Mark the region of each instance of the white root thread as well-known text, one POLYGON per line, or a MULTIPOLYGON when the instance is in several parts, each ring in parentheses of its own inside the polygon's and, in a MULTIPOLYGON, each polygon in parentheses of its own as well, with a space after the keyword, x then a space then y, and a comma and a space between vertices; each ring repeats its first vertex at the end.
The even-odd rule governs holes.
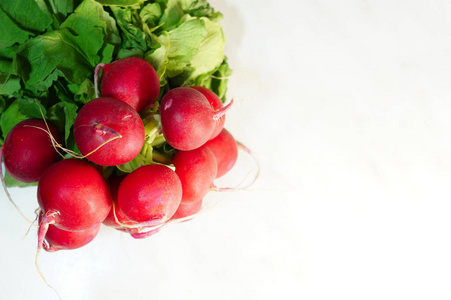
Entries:
POLYGON ((60 295, 56 289, 56 288, 51 285, 50 284, 47 280, 40 268, 38 259, 42 248, 38 248, 36 254, 35 260, 35 264, 37 271, 42 279, 43 279, 44 283, 49 287, 54 290, 60 300, 62 299, 60 295))
POLYGON ((202 214, 211 209, 223 201, 218 201, 213 204, 206 204, 204 203, 199 211, 191 215, 184 217, 175 219, 171 219, 166 222, 157 227, 162 229, 167 226, 184 222, 192 219, 201 214, 202 214))
POLYGON ((81 155, 78 153, 69 149, 65 148, 54 138, 52 134, 49 126, 44 115, 41 107, 39 104, 38 100, 36 100, 36 104, 38 105, 41 115, 47 129, 47 130, 44 129, 36 126, 28 125, 24 125, 24 127, 29 127, 36 128, 42 130, 47 133, 51 140, 53 146, 56 152, 63 158, 65 157, 60 153, 58 149, 62 149, 61 150, 75 158, 82 159, 87 157, 97 151, 102 147, 108 143, 116 139, 122 138, 122 135, 116 132, 114 133, 116 136, 106 141, 93 150, 87 154, 85 155, 81 155))
POLYGON ((97 151, 102 147, 108 143, 116 139, 122 138, 123 137, 119 133, 114 137, 106 141, 87 154, 85 155, 80 155, 80 154, 69 149, 63 147, 62 145, 58 143, 49 130, 48 131, 40 127, 29 125, 24 125, 24 127, 30 127, 42 130, 48 134, 51 140, 53 146, 56 152, 64 159, 64 155, 61 154, 58 149, 60 149, 72 156, 73 158, 82 159, 87 157, 97 151))
POLYGON ((112 206, 114 218, 117 224, 119 224, 121 227, 129 229, 135 229, 139 228, 144 227, 151 230, 160 228, 164 223, 164 222, 160 224, 154 225, 155 221, 159 221, 161 219, 157 219, 146 222, 138 222, 130 220, 130 222, 135 223, 131 225, 129 224, 121 223, 117 217, 115 207, 115 203, 113 202, 112 206))
POLYGON ((33 227, 33 225, 38 227, 40 225, 38 225, 34 223, 38 220, 40 211, 41 211, 40 208, 37 208, 35 211, 35 218, 32 225, 31 223, 23 238, 25 239, 26 235, 27 237, 29 233, 30 232, 32 227, 33 227))
POLYGON ((245 186, 242 186, 243 183, 246 182, 249 177, 253 172, 254 170, 249 171, 247 175, 245 176, 241 182, 234 187, 221 187, 213 186, 211 190, 219 192, 230 191, 239 191, 246 190, 249 188, 256 182, 260 175, 260 171, 261 169, 259 161, 256 156, 252 153, 252 151, 239 141, 236 141, 238 149, 239 150, 243 151, 249 155, 253 160, 256 166, 256 173, 252 181, 245 186))
MULTIPOLYGON (((222 188, 214 186, 211 190, 220 192, 227 191, 239 191, 246 190, 256 182, 260 174, 260 165, 259 161, 249 148, 248 148, 243 144, 237 140, 237 145, 238 149, 245 152, 251 156, 255 163, 257 172, 255 176, 251 182, 244 187, 240 187, 241 184, 246 181, 246 180, 252 172, 251 170, 242 181, 235 187, 228 187, 222 188)), ((224 201, 222 200, 216 201, 212 204, 211 202, 207 203, 204 202, 200 210, 194 214, 184 217, 176 219, 171 219, 156 228, 162 228, 172 224, 177 224, 186 221, 190 220, 199 215, 202 214, 218 205, 224 201)))
POLYGON ((45 236, 47 233, 49 225, 57 223, 56 222, 56 218, 58 217, 59 213, 59 212, 53 210, 49 210, 43 215, 39 225, 38 236, 38 245, 35 260, 35 264, 37 271, 47 286, 54 290, 60 300, 62 298, 61 297, 56 289, 51 285, 49 283, 40 268, 38 259, 42 249, 45 242, 45 236))
MULTIPOLYGON (((116 214, 115 206, 115 202, 113 202, 112 205, 113 215, 116 222, 118 224, 122 227, 127 228, 132 228, 134 227, 130 227, 128 226, 133 226, 135 225, 131 225, 125 224, 120 222, 116 214)), ((133 222, 135 221, 130 221, 133 222)))

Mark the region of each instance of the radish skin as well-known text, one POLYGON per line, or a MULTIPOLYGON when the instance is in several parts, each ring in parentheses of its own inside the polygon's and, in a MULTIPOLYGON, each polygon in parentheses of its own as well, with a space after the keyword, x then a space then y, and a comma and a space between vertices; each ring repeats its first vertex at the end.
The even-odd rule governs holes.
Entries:
POLYGON ((60 155, 55 149, 49 134, 51 134, 57 143, 61 143, 61 138, 59 133, 55 126, 47 122, 47 125, 42 119, 27 119, 15 125, 8 134, 2 147, 4 162, 7 172, 16 180, 27 183, 37 182, 48 167, 61 159, 60 155))
POLYGON ((175 167, 175 172, 179 177, 182 184, 183 194, 182 199, 182 203, 193 202, 204 197, 213 186, 213 182, 216 177, 217 171, 217 164, 215 156, 209 148, 205 147, 201 147, 196 149, 188 151, 177 151, 171 162, 175 167))
POLYGON ((108 179, 113 204, 109 213, 105 220, 103 222, 104 225, 117 229, 121 229, 125 230, 123 226, 131 226, 136 225, 136 223, 128 219, 119 208, 117 204, 117 196, 120 185, 125 176, 121 176, 112 175, 108 179))
POLYGON ((146 227, 151 226, 158 226, 170 219, 177 209, 180 203, 182 196, 182 186, 179 178, 175 172, 167 166, 156 164, 151 164, 140 167, 126 176, 123 180, 119 187, 117 201, 119 208, 124 214, 130 220, 141 224, 146 227))
POLYGON ((151 64, 144 60, 136 57, 129 57, 120 59, 109 64, 100 63, 95 70, 95 77, 94 79, 97 93, 98 85, 98 77, 99 69, 102 68, 103 72, 100 85, 103 97, 113 97, 122 101, 133 107, 136 111, 141 112, 154 102, 158 97, 160 90, 160 81, 157 73, 151 64))
POLYGON ((105 180, 95 167, 85 161, 74 159, 65 159, 50 166, 44 173, 38 185, 37 193, 39 205, 43 214, 42 218, 39 225, 38 238, 38 249, 42 248, 49 225, 53 225, 60 229, 68 231, 77 231, 89 229, 104 221, 110 210, 112 203, 110 192, 107 184, 105 180))
POLYGON ((139 153, 144 145, 145 133, 144 125, 138 113, 132 107, 125 103, 114 98, 108 98, 102 97, 90 101, 81 108, 75 120, 74 127, 74 136, 76 144, 83 155, 89 160, 97 164, 104 166, 113 166, 123 164, 135 158, 139 153))
POLYGON ((92 241, 96 236, 100 230, 101 224, 99 223, 86 230, 78 231, 66 231, 59 228, 53 225, 49 225, 45 238, 46 243, 43 244, 43 248, 48 252, 55 252, 61 250, 70 250, 77 249, 86 245, 92 241))
POLYGON ((218 110, 214 110, 205 96, 200 92, 192 88, 186 87, 179 87, 171 90, 165 94, 161 101, 160 111, 162 128, 163 134, 167 142, 173 147, 178 150, 189 151, 197 148, 201 146, 210 139, 215 129, 216 122, 231 108, 232 102, 218 110))
POLYGON ((238 157, 238 149, 236 141, 230 132, 223 128, 219 135, 215 138, 211 140, 206 143, 201 147, 206 147, 210 149, 214 155, 216 159, 217 163, 217 173, 216 178, 222 177, 232 169, 236 162, 238 157))
POLYGON ((181 202, 176 212, 171 219, 172 220, 173 220, 181 219, 193 216, 192 217, 201 211, 203 202, 203 198, 198 200, 190 202, 181 202))
MULTIPOLYGON (((211 106, 214 111, 219 111, 223 106, 223 104, 221 100, 214 92, 207 88, 200 86, 191 86, 191 88, 195 89, 203 94, 209 102, 211 106)), ((210 140, 216 137, 221 131, 224 126, 225 120, 225 115, 224 115, 219 118, 215 120, 215 127, 212 134, 209 139, 210 140)))

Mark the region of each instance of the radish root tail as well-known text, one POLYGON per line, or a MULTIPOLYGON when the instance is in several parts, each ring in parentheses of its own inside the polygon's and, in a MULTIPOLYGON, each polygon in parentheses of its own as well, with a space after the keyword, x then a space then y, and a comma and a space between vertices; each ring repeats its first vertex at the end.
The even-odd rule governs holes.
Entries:
POLYGON ((32 225, 31 223, 30 225, 24 236, 24 240, 27 235, 28 237, 29 232, 30 232, 32 227, 34 226, 38 227, 39 226, 34 223, 37 221, 38 221, 40 210, 40 208, 39 208, 35 210, 35 218, 32 225))
MULTIPOLYGON (((211 190, 221 192, 227 191, 231 191, 246 190, 256 182, 260 174, 260 165, 259 161, 255 155, 254 155, 250 149, 240 142, 237 141, 237 146, 239 150, 243 151, 249 155, 253 159, 256 166, 256 174, 251 182, 244 187, 240 187, 241 184, 246 181, 246 180, 252 172, 249 173, 242 181, 242 182, 235 187, 219 187, 213 186, 211 190)), ((204 202, 201 208, 198 212, 188 216, 182 218, 176 219, 172 219, 162 225, 165 226, 172 224, 175 224, 190 220, 199 215, 204 213, 209 210, 221 203, 223 201, 217 201, 214 203, 208 203, 204 202)))
POLYGON ((224 116, 226 112, 230 109, 234 101, 233 98, 227 105, 214 112, 213 118, 216 122, 218 120, 223 116, 224 116))
POLYGON ((49 227, 49 225, 54 224, 55 224, 57 219, 59 215, 59 212, 55 211, 49 211, 44 214, 42 219, 39 225, 38 234, 38 249, 42 248, 45 241, 45 237, 49 227))
POLYGON ((43 216, 40 222, 40 224, 38 232, 38 244, 35 261, 35 265, 38 272, 40 276, 43 280, 47 286, 54 290, 57 295, 58 295, 59 299, 61 299, 61 297, 56 289, 51 285, 48 282, 40 269, 38 259, 41 252, 42 248, 46 249, 45 240, 45 236, 48 230, 50 224, 55 224, 59 214, 57 211, 47 211, 43 216))
POLYGON ((45 277, 40 268, 39 263, 39 256, 41 252, 41 250, 42 249, 38 248, 36 254, 35 260, 35 264, 37 271, 42 279, 43 279, 44 283, 49 287, 54 290, 60 300, 62 299, 60 295, 56 289, 56 288, 51 285, 50 284, 45 277))

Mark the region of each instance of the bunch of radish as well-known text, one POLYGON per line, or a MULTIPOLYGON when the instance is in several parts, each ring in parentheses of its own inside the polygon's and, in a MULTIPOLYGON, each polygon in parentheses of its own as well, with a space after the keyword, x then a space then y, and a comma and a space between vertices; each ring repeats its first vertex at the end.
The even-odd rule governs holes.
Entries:
POLYGON ((7 172, 14 178, 23 182, 38 182, 37 199, 39 205, 38 248, 50 251, 79 248, 89 243, 98 234, 101 224, 123 231, 135 238, 144 238, 159 232, 163 226, 171 222, 188 220, 202 209, 204 198, 208 192, 215 189, 214 180, 226 174, 234 165, 237 159, 239 145, 224 127, 225 114, 234 101, 225 106, 215 93, 201 86, 179 87, 163 92, 155 69, 145 60, 132 57, 118 60, 109 64, 99 64, 95 70, 96 98, 86 103, 79 111, 72 129, 79 154, 62 148, 60 134, 52 124, 44 119, 31 119, 20 122, 10 131, 0 152, 7 172), (154 159, 149 160, 143 155, 143 151, 153 151, 154 159), (157 136, 161 149, 152 149, 157 136), (157 153, 163 148, 168 149, 159 160, 157 153))

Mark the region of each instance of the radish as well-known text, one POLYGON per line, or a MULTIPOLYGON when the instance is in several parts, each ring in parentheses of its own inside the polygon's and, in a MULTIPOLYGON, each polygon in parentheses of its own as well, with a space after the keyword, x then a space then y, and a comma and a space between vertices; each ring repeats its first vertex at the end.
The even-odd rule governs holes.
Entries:
POLYGON ((202 199, 187 203, 181 202, 175 214, 171 218, 170 220, 156 227, 150 227, 150 229, 146 231, 142 231, 147 228, 131 228, 126 230, 133 238, 138 239, 143 239, 151 236, 161 231, 165 226, 176 223, 184 222, 189 220, 197 214, 202 208, 202 199))
POLYGON ((213 186, 213 182, 216 177, 217 169, 217 163, 214 155, 210 149, 206 147, 202 147, 188 151, 177 151, 171 162, 175 167, 175 171, 181 181, 183 193, 182 198, 182 203, 192 202, 202 198, 210 191, 213 186))
POLYGON ((123 164, 131 160, 138 155, 142 148, 144 143, 145 133, 143 123, 138 113, 129 105, 114 98, 103 97, 92 100, 84 105, 80 110, 75 120, 74 127, 74 136, 76 144, 83 155, 89 160, 97 164, 105 166, 111 166, 123 164))
POLYGON ((67 231, 74 231, 87 230, 104 221, 110 210, 112 203, 110 192, 106 181, 94 166, 85 161, 76 159, 66 159, 52 165, 45 171, 40 180, 38 185, 37 192, 38 202, 43 214, 42 220, 39 225, 38 240, 38 249, 42 248, 49 225, 52 224, 58 228, 67 231))
POLYGON ((127 228, 125 231, 129 233, 132 238, 136 239, 143 239, 151 236, 159 232, 160 232, 163 227, 163 226, 167 224, 167 222, 163 222, 165 223, 162 223, 157 226, 146 226, 134 228, 127 228))
POLYGON ((123 213, 119 208, 117 204, 117 196, 120 184, 125 177, 126 176, 121 176, 111 175, 108 179, 108 181, 112 198, 113 205, 107 217, 103 222, 104 225, 118 229, 122 229, 123 225, 129 225, 131 226, 135 224, 135 222, 130 221, 123 213))
MULTIPOLYGON (((221 100, 214 92, 207 88, 200 86, 191 86, 191 88, 193 88, 200 92, 206 97, 210 104, 213 110, 220 110, 223 106, 223 104, 221 100)), ((224 125, 225 121, 225 115, 224 115, 219 118, 220 119, 215 120, 215 128, 212 134, 209 139, 210 140, 216 137, 221 131, 224 125)))
POLYGON ((140 224, 140 227, 157 226, 162 224, 171 218, 179 206, 182 196, 182 186, 179 178, 176 173, 167 166, 156 164, 152 164, 140 167, 126 176, 123 180, 119 187, 117 201, 119 208, 127 218, 140 224))
POLYGON ((167 92, 161 101, 160 109, 162 129, 164 137, 169 144, 176 149, 185 151, 192 150, 201 146, 211 137, 215 129, 215 125, 218 119, 222 117, 230 107, 233 101, 226 106, 218 110, 214 110, 205 96, 200 92, 192 88, 186 87, 178 87, 167 92))
POLYGON ((203 199, 199 199, 191 202, 181 202, 176 212, 171 219, 172 220, 183 219, 185 218, 192 217, 196 214, 202 209, 203 199))
POLYGON ((49 134, 54 137, 54 142, 61 143, 60 135, 56 127, 49 123, 46 124, 42 119, 27 119, 15 125, 8 134, 2 147, 2 152, 4 159, 5 168, 10 175, 17 180, 26 183, 37 182, 48 167, 61 159, 60 155, 55 149, 51 138, 49 134))
POLYGON ((48 252, 55 252, 61 250, 70 250, 79 248, 88 244, 95 238, 98 233, 100 229, 101 224, 99 223, 88 229, 80 231, 66 231, 59 228, 53 225, 49 225, 48 230, 45 236, 46 243, 43 244, 43 248, 48 252))
POLYGON ((146 108, 156 100, 160 91, 160 81, 157 73, 151 64, 144 60, 136 57, 129 57, 120 59, 109 64, 101 63, 95 68, 95 82, 96 96, 97 98, 98 72, 100 67, 103 70, 101 82, 101 88, 102 96, 107 97, 113 97, 122 101, 130 105, 136 110, 140 112, 146 108))
POLYGON ((217 162, 217 172, 216 179, 226 174, 233 167, 237 160, 238 154, 238 149, 236 141, 229 131, 224 128, 219 135, 215 138, 207 142, 203 147, 207 147, 211 150, 215 157, 217 162))

